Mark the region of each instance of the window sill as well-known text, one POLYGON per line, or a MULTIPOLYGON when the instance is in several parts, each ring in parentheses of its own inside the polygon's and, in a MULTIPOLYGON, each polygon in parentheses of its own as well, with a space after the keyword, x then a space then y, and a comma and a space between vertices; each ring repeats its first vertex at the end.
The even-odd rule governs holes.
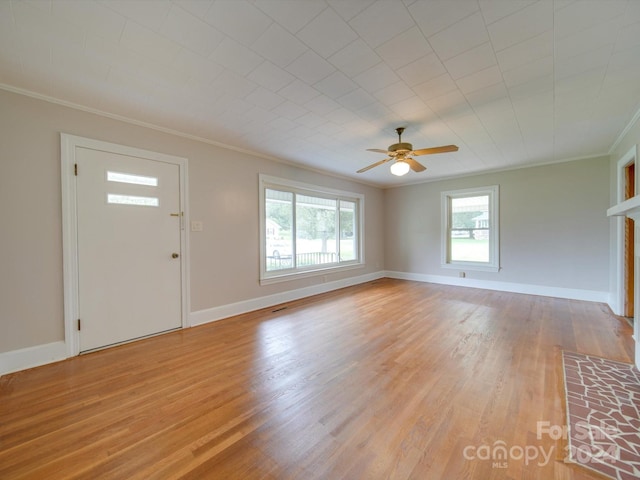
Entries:
POLYGON ((472 262, 457 262, 455 263, 445 263, 441 264, 441 268, 449 269, 462 270, 472 271, 495 272, 493 273, 499 272, 500 268, 498 265, 483 264, 472 262))
POLYGON ((337 266, 335 265, 328 266, 299 271, 282 273, 281 274, 275 273, 265 276, 261 276, 260 281, 260 285, 266 285, 283 282, 329 274, 344 271, 363 268, 366 267, 364 263, 355 262, 337 266))

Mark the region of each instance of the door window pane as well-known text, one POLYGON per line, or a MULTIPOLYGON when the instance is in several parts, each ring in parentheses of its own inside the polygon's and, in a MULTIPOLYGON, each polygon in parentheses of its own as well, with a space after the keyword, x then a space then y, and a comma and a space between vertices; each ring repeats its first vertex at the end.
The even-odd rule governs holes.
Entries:
POLYGON ((158 186, 158 178, 154 177, 144 176, 119 172, 107 171, 107 181, 114 182, 132 184, 150 186, 158 186))
POLYGON ((128 195, 113 194, 109 193, 107 196, 107 203, 112 204, 130 205, 137 206, 146 206, 159 207, 159 198, 155 197, 148 197, 128 195))

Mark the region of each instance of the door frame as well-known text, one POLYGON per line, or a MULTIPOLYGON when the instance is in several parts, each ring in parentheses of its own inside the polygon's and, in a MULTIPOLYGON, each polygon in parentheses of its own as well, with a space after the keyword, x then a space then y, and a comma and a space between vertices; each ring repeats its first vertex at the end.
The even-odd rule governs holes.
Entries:
POLYGON ((64 328, 67 358, 80 354, 80 339, 77 327, 79 316, 79 281, 77 236, 78 232, 77 213, 77 194, 75 170, 77 147, 86 148, 173 164, 179 167, 180 202, 182 210, 180 237, 181 245, 181 324, 183 329, 190 326, 188 313, 190 309, 189 261, 188 196, 188 159, 151 151, 68 134, 60 132, 61 152, 62 219, 63 249, 64 328))
MULTIPOLYGON (((613 302, 612 309, 616 315, 624 315, 625 289, 625 217, 615 217, 615 251, 615 264, 613 302)), ((616 164, 616 196, 615 201, 617 205, 624 201, 625 189, 625 168, 632 163, 636 163, 635 172, 635 185, 637 194, 639 185, 638 181, 640 174, 638 166, 637 146, 635 144, 631 149, 618 160, 616 164)), ((637 291, 640 287, 640 279, 635 278, 635 290, 637 291)), ((640 305, 635 305, 634 309, 640 309, 640 305)))

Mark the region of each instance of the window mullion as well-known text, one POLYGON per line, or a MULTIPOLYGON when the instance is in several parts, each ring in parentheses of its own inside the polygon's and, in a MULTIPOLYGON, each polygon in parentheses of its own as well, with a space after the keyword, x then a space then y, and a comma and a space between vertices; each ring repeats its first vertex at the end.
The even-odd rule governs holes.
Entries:
POLYGON ((340 263, 341 261, 340 243, 341 227, 341 203, 340 199, 336 199, 336 204, 335 227, 335 242, 336 248, 337 262, 340 263))
POLYGON ((452 216, 452 212, 453 208, 452 205, 453 199, 449 195, 447 198, 447 257, 447 262, 450 262, 452 257, 452 247, 453 249, 452 240, 453 242, 452 235, 452 223, 453 225, 452 216))
POLYGON ((297 222, 297 193, 292 190, 293 197, 292 214, 292 245, 291 249, 292 253, 292 268, 297 269, 297 222))

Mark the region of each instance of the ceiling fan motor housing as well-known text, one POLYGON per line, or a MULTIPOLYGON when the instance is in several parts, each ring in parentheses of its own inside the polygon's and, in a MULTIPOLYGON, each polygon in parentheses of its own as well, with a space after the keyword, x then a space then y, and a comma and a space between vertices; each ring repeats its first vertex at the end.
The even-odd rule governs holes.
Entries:
POLYGON ((413 144, 407 143, 398 143, 392 145, 388 147, 388 151, 390 152, 405 153, 409 152, 413 150, 412 145, 413 144))

